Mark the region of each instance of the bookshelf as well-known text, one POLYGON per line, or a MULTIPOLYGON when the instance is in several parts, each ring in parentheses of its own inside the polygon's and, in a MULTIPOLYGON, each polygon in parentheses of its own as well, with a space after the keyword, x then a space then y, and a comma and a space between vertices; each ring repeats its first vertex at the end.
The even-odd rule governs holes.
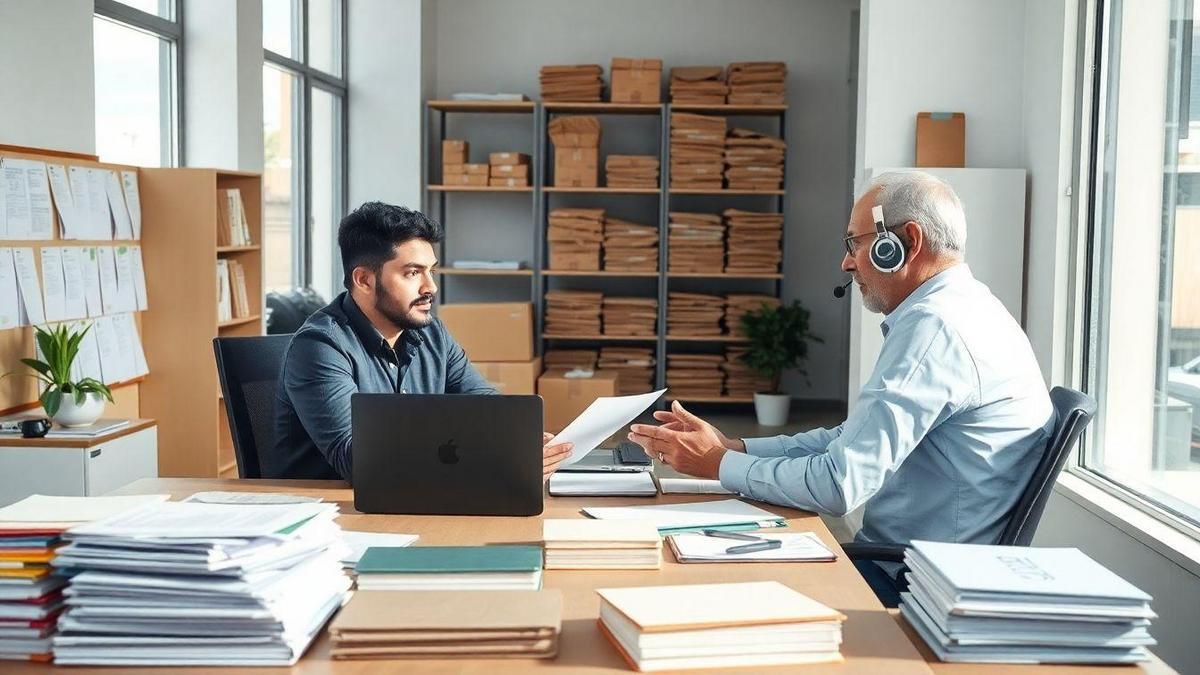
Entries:
POLYGON ((183 169, 143 169, 140 174, 143 217, 157 224, 143 232, 150 309, 143 322, 144 347, 158 377, 148 378, 143 388, 142 413, 159 421, 159 472, 164 477, 237 477, 236 463, 211 343, 214 337, 263 335, 262 247, 262 182, 259 173, 187 168, 183 169), (219 322, 214 276, 217 260, 236 260, 244 270, 249 315, 219 322), (240 189, 252 244, 240 246, 217 246, 218 190, 240 189))

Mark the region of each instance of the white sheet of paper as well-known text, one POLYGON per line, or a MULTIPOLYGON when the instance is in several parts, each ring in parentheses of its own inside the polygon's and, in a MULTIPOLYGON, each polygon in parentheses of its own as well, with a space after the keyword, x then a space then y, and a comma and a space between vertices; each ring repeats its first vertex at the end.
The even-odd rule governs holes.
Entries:
POLYGON ((644 394, 616 397, 599 397, 574 420, 550 441, 550 445, 569 442, 574 444, 571 454, 560 466, 567 466, 573 464, 590 452, 652 405, 667 389, 663 389, 644 394))
POLYGON ((66 319, 66 307, 65 286, 60 248, 54 247, 42 247, 41 252, 42 280, 44 303, 45 320, 51 322, 58 322, 66 319))
POLYGON ((114 316, 114 325, 117 331, 119 348, 124 352, 128 352, 131 358, 127 365, 129 369, 127 374, 129 378, 139 377, 148 373, 148 369, 142 344, 133 315, 128 313, 114 316))
POLYGON ((74 209, 74 216, 75 224, 73 237, 80 239, 93 239, 91 191, 87 167, 69 166, 67 170, 74 209))
POLYGON ((324 498, 278 493, 223 491, 203 491, 194 493, 183 500, 185 502, 198 502, 210 504, 282 504, 315 503, 322 502, 324 498))
POLYGON ((407 547, 418 540, 418 535, 374 532, 366 532, 343 530, 341 535, 352 551, 341 558, 344 566, 354 566, 369 547, 407 547))
POLYGON ((104 174, 106 191, 116 230, 115 238, 123 240, 133 239, 133 231, 131 219, 127 207, 125 198, 117 172, 113 170, 106 170, 104 174))
POLYGON ((21 302, 13 260, 12 250, 8 248, 0 248, 0 329, 14 328, 20 326, 21 310, 21 302))
POLYGON ((125 245, 114 247, 117 284, 118 312, 131 312, 138 310, 138 305, 130 247, 125 245))
POLYGON ((160 537, 169 532, 173 538, 244 538, 265 537, 317 516, 338 509, 335 504, 319 503, 287 504, 283 505, 251 504, 237 505, 194 502, 166 502, 121 514, 100 522, 80 526, 71 533, 79 535, 105 535, 117 537, 160 537))
POLYGON ((99 520, 152 503, 168 501, 170 495, 99 496, 95 497, 61 496, 48 496, 35 494, 13 504, 0 508, 0 522, 89 522, 99 520))
POLYGON ((80 319, 88 316, 83 261, 84 248, 80 247, 62 247, 61 255, 64 284, 64 306, 67 319, 80 319))
POLYGON ((112 221, 112 216, 108 201, 106 182, 106 169, 90 168, 87 172, 90 205, 92 210, 91 215, 92 239, 109 240, 113 238, 112 221))
POLYGON ((31 239, 48 240, 54 237, 52 206, 46 166, 44 162, 32 160, 26 160, 24 164, 26 175, 30 209, 31 229, 31 239))
POLYGON ((119 344, 112 318, 107 315, 96 319, 93 329, 96 335, 103 378, 102 381, 106 384, 112 384, 129 378, 126 371, 127 360, 119 353, 119 344))
POLYGON ((121 178, 125 196, 126 206, 132 225, 133 239, 140 239, 142 222, 141 218, 140 197, 137 174, 135 170, 121 171, 121 178))
POLYGON ((548 492, 554 496, 647 496, 656 495, 658 491, 650 472, 555 472, 548 481, 548 492))
POLYGON ((48 178, 54 203, 61 223, 61 231, 60 235, 62 239, 79 239, 79 226, 75 209, 75 205, 70 186, 66 166, 58 164, 47 164, 48 178))
POLYGON ((103 309, 103 314, 113 314, 120 311, 119 289, 114 249, 110 246, 97 247, 97 253, 103 309))
POLYGON ((141 248, 140 246, 135 246, 131 247, 131 255, 132 273, 137 306, 137 311, 144 311, 148 309, 146 280, 141 248))
POLYGON ((768 540, 779 540, 782 544, 780 548, 741 554, 730 554, 725 551, 744 542, 709 536, 699 533, 685 533, 669 535, 681 557, 692 560, 724 561, 747 562, 752 561, 797 560, 831 561, 838 557, 812 532, 772 532, 755 535, 768 540))
POLYGON ((80 344, 79 351, 73 367, 73 376, 80 379, 89 377, 103 382, 103 374, 95 326, 93 322, 88 322, 91 325, 80 344))
POLYGON ((5 212, 6 238, 14 240, 31 239, 32 223, 27 179, 23 160, 0 159, 0 176, 3 180, 3 190, 5 194, 5 212))
POLYGON ((81 256, 82 261, 86 304, 88 317, 98 317, 103 315, 103 309, 98 254, 98 249, 94 247, 84 247, 81 256))
POLYGON ((37 274, 34 252, 33 247, 12 248, 18 284, 22 301, 23 313, 23 325, 36 325, 45 323, 45 316, 40 285, 37 274))
POLYGON ((732 492, 724 488, 719 480, 692 478, 659 478, 659 485, 663 494, 732 494, 732 492))

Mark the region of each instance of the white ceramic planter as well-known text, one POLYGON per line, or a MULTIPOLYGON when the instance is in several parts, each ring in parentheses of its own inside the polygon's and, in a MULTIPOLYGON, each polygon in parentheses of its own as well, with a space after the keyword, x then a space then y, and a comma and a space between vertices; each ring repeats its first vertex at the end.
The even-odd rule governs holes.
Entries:
POLYGON ((63 395, 58 412, 52 418, 55 424, 65 427, 76 427, 87 426, 97 421, 103 413, 105 408, 105 399, 101 394, 93 393, 87 393, 83 405, 77 405, 73 395, 63 395))
POLYGON ((789 394, 767 394, 755 393, 754 399, 757 421, 760 426, 782 426, 787 423, 791 399, 789 394))

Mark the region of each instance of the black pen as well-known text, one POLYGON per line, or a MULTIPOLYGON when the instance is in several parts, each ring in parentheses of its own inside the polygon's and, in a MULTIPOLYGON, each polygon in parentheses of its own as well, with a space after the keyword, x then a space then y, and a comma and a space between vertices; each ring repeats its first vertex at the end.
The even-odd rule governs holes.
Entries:
POLYGON ((760 542, 765 540, 760 537, 732 531, 726 531, 710 529, 705 529, 701 531, 705 536, 729 539, 739 541, 760 542))
POLYGON ((725 553, 734 555, 778 549, 782 547, 782 540, 764 539, 753 543, 735 546, 726 549, 725 553))

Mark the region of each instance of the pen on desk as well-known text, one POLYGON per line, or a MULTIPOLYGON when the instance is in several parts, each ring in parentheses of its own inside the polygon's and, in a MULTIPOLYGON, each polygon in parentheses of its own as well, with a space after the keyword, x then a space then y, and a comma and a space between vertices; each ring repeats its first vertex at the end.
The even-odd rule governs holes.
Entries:
POLYGON ((738 554, 751 553, 769 550, 778 549, 782 547, 782 542, 778 540, 765 539, 760 541, 748 544, 735 546, 726 549, 725 553, 734 555, 738 554))
POLYGON ((761 537, 730 531, 726 531, 710 529, 705 529, 701 531, 705 536, 728 539, 742 541, 757 542, 764 541, 761 537))

